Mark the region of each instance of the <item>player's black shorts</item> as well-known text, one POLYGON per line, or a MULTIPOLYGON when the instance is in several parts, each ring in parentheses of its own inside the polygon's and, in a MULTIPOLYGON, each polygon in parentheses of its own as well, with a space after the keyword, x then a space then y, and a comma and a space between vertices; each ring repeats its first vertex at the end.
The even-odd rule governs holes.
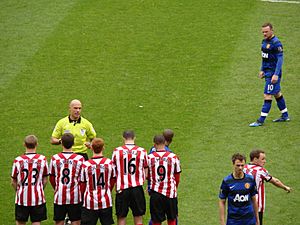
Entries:
POLYGON ((88 159, 88 154, 86 153, 75 153, 82 156, 83 156, 86 162, 88 159))
POLYGON ((177 198, 169 198, 161 194, 151 190, 150 195, 150 208, 151 220, 155 222, 163 222, 166 218, 166 214, 168 220, 172 220, 177 218, 178 213, 177 198))
POLYGON ((27 222, 30 215, 30 218, 31 222, 39 222, 47 219, 47 212, 46 205, 45 203, 37 206, 27 206, 15 205, 15 219, 18 221, 27 222))
POLYGON ((112 207, 107 208, 103 209, 95 210, 88 209, 84 207, 82 207, 81 221, 81 225, 96 225, 99 218, 102 225, 109 225, 114 224, 114 223, 112 215, 112 207))
POLYGON ((123 190, 121 193, 117 193, 115 203, 116 201, 116 215, 119 217, 126 217, 130 208, 131 208, 133 216, 142 216, 145 214, 146 210, 146 205, 143 187, 141 186, 136 186, 138 187, 134 187, 123 190))
POLYGON ((56 221, 60 221, 65 220, 67 214, 70 220, 70 221, 74 221, 81 220, 81 209, 82 205, 81 203, 79 204, 68 204, 60 205, 54 204, 54 215, 53 220, 56 221))

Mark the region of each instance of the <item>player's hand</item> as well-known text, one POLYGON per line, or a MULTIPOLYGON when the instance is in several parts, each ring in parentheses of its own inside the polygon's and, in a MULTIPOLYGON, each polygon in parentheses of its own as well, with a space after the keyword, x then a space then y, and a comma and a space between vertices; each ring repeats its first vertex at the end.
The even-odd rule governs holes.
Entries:
POLYGON ((91 149, 91 143, 90 142, 86 142, 84 143, 87 148, 90 149, 91 149))
POLYGON ((286 186, 285 186, 284 190, 288 193, 290 193, 292 189, 290 187, 286 186))
POLYGON ((259 74, 259 78, 261 78, 261 79, 265 77, 265 75, 263 71, 260 71, 259 74))
POLYGON ((278 75, 273 75, 271 81, 272 85, 273 84, 277 83, 278 79, 278 75))

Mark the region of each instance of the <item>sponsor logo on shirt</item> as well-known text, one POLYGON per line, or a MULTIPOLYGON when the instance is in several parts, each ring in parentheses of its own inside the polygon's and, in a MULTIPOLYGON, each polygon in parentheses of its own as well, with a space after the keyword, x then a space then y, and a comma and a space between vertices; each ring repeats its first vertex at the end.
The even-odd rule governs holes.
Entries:
POLYGON ((266 53, 262 52, 262 58, 268 58, 268 53, 266 53))
POLYGON ((236 194, 236 195, 233 201, 236 202, 236 201, 241 202, 249 201, 249 196, 247 195, 242 195, 236 194))

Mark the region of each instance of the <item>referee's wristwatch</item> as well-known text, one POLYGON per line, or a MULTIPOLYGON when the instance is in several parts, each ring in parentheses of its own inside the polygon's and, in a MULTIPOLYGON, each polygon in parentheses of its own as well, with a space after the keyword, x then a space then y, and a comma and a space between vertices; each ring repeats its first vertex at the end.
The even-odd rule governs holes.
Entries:
POLYGON ((60 138, 58 141, 58 144, 61 144, 62 142, 60 138))

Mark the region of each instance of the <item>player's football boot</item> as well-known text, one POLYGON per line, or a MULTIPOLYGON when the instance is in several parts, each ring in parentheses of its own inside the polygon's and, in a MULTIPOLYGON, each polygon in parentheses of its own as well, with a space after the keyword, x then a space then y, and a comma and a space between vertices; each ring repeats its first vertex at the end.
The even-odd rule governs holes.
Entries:
POLYGON ((64 223, 64 225, 69 225, 73 222, 70 221, 68 217, 66 217, 64 223))
POLYGON ((257 120, 257 121, 254 122, 248 125, 251 127, 258 127, 263 125, 263 123, 257 120))
POLYGON ((272 122, 289 122, 290 120, 290 118, 288 117, 281 117, 277 119, 272 120, 274 121, 272 122))

